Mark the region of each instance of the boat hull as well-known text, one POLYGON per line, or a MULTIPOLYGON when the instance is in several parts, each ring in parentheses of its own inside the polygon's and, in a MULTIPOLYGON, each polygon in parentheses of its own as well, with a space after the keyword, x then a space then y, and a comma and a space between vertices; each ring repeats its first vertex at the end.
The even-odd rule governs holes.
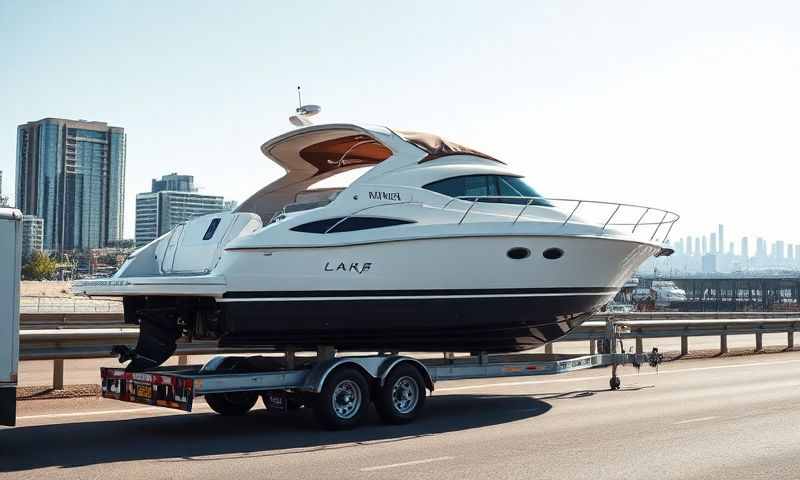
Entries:
MULTIPOLYGON (((222 324, 226 333, 220 342, 220 346, 285 349, 290 347, 308 350, 325 344, 341 350, 360 351, 465 351, 509 352, 535 348, 566 335, 613 297, 608 289, 515 289, 504 291, 458 291, 338 292, 335 297, 317 292, 295 292, 318 295, 291 298, 277 297, 275 293, 262 292, 263 299, 253 298, 254 292, 241 292, 249 299, 222 303, 222 324)), ((234 294, 226 298, 233 300, 239 295, 234 294)))

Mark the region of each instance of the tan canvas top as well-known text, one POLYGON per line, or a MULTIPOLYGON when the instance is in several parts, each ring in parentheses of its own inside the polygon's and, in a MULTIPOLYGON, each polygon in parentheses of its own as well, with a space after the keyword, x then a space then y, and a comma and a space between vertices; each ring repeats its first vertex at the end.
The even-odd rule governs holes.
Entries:
POLYGON ((463 154, 476 156, 503 163, 495 158, 488 155, 445 139, 436 135, 422 132, 402 131, 393 131, 406 141, 418 147, 429 154, 418 163, 421 163, 450 155, 454 155, 463 154))

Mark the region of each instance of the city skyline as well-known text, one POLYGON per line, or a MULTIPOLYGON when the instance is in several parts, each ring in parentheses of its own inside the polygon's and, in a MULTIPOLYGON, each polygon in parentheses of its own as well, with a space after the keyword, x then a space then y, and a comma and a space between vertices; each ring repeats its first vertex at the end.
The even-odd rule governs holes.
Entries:
MULTIPOLYGON (((296 85, 303 85, 303 102, 323 105, 319 121, 359 121, 434 133, 502 159, 527 176, 529 183, 545 196, 626 202, 669 209, 682 215, 673 233, 676 237, 704 230, 710 219, 743 229, 730 234, 779 238, 797 236, 797 225, 785 221, 784 209, 793 204, 794 175, 775 173, 795 171, 800 152, 792 126, 800 104, 799 40, 792 21, 800 15, 800 4, 776 1, 756 6, 746 2, 638 2, 623 5, 514 3, 512 8, 497 8, 488 4, 409 3, 407 9, 353 2, 350 9, 330 4, 310 9, 297 5, 239 1, 223 9, 176 0, 155 10, 121 2, 77 10, 64 3, 0 2, 0 17, 8 20, 0 34, 0 54, 5 66, 0 84, 0 170, 14 179, 14 127, 22 121, 49 116, 97 119, 124 126, 129 136, 127 188, 130 193, 148 191, 152 175, 170 171, 192 171, 208 190, 241 202, 282 173, 258 149, 264 141, 292 129, 286 118, 297 108, 296 85), (193 14, 174 26, 161 19, 182 17, 187 9, 193 14), (332 24, 342 26, 333 43, 328 33, 332 24), (271 27, 266 29, 252 18, 271 18, 271 27)), ((125 196, 125 238, 133 238, 135 194, 125 196)))

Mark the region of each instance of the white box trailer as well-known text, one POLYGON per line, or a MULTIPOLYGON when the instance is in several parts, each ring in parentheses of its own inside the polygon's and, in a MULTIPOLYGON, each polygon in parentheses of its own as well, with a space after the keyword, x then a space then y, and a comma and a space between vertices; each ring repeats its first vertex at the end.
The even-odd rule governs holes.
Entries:
POLYGON ((20 284, 22 215, 19 210, 8 208, 0 208, 0 425, 14 425, 16 418, 16 391, 18 372, 19 346, 19 306, 20 284))

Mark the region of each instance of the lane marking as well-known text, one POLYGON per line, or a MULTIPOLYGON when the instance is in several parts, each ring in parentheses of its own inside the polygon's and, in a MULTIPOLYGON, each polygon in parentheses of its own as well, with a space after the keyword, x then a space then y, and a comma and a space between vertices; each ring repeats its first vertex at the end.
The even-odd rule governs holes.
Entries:
POLYGON ((673 425, 679 425, 693 423, 706 421, 716 419, 720 417, 716 416, 709 416, 707 417, 702 417, 684 420, 673 423, 673 425))
POLYGON ((412 461, 371 467, 361 468, 360 471, 365 472, 375 471, 399 467, 431 463, 441 461, 452 460, 456 457, 448 456, 444 456, 442 457, 431 458, 425 459, 412 461))
MULTIPOLYGON (((520 381, 514 382, 502 382, 452 387, 437 388, 434 392, 447 391, 456 391, 483 388, 530 385, 539 384, 561 383, 574 382, 588 380, 609 379, 608 374, 604 375, 585 376, 561 379, 520 381)), ((800 363, 800 359, 768 362, 759 362, 743 363, 728 365, 720 365, 705 367, 696 367, 662 370, 655 372, 640 372, 635 376, 648 376, 712 370, 761 366, 769 366, 785 364, 800 363)))
MULTIPOLYGON (((90 416, 108 415, 130 413, 138 413, 152 411, 164 413, 192 413, 174 409, 169 409, 164 407, 152 406, 147 407, 124 409, 108 410, 81 412, 58 413, 21 416, 16 417, 17 420, 27 420, 49 418, 64 418, 90 416)), ((193 407, 193 411, 211 408, 206 405, 200 404, 193 407)))

